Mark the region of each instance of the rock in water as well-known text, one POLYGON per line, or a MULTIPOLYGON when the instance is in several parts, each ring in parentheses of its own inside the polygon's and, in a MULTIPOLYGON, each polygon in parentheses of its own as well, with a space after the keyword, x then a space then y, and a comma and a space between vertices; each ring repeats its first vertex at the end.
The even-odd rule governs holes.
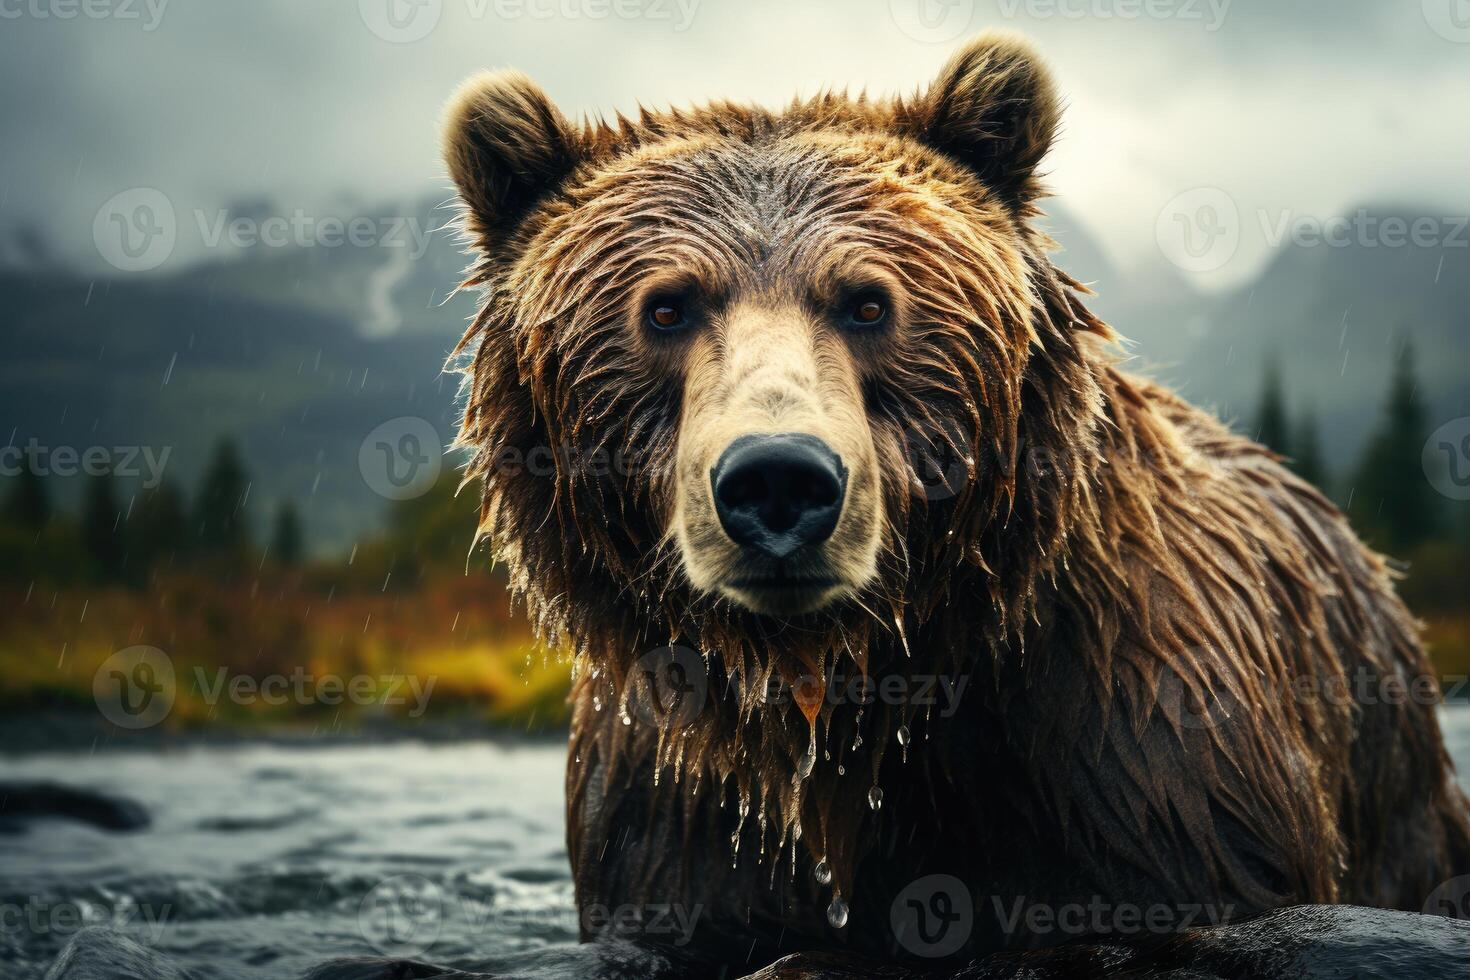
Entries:
POLYGON ((151 820, 146 809, 135 801, 88 789, 47 782, 28 783, 0 783, 0 824, 16 824, 19 820, 54 818, 72 819, 100 829, 120 831, 138 830, 148 826, 151 820))

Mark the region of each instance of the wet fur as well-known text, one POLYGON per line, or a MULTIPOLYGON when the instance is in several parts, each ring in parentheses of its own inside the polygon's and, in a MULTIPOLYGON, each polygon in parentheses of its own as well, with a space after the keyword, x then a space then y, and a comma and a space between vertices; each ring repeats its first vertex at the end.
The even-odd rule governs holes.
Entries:
MULTIPOLYGON (((581 905, 679 901, 703 906, 698 945, 718 960, 842 945, 892 955, 887 904, 906 882, 931 871, 958 875, 975 893, 1047 901, 1211 902, 1238 915, 1305 901, 1417 909, 1439 881, 1470 870, 1470 831, 1431 707, 1284 698, 1294 680, 1425 675, 1431 668, 1381 559, 1363 547, 1331 504, 1262 449, 1118 364, 1111 331, 1082 305, 1085 291, 1051 263, 1049 240, 1034 227, 1038 164, 1056 126, 1059 105, 1044 72, 1021 43, 991 35, 963 48, 923 94, 881 102, 831 93, 775 111, 727 103, 572 125, 521 75, 473 79, 450 106, 445 152, 478 258, 467 284, 484 290, 484 306, 463 340, 467 404, 461 433, 482 491, 482 529, 542 636, 576 656, 568 794, 570 851, 581 905), (767 618, 691 586, 675 535, 687 372, 725 355, 711 339, 691 361, 639 332, 628 310, 673 267, 694 274, 705 288, 786 308, 848 248, 866 251, 902 289, 902 327, 876 349, 852 350, 883 518, 873 576, 827 610, 795 619, 767 618), (840 674, 969 676, 973 682, 954 718, 928 717, 920 706, 823 704, 812 727, 798 705, 763 702, 769 677, 840 674), (671 643, 699 651, 710 673, 710 703, 683 728, 623 723, 641 654, 671 643), (957 494, 930 499, 914 487, 929 468, 956 475, 957 494), (823 913, 835 892, 853 906, 846 930, 828 927, 823 913), (549 446, 555 474, 532 473, 515 462, 549 446), (820 753, 809 779, 794 775, 814 736, 820 753), (1218 723, 1181 722, 1180 698, 1218 723), (831 886, 812 881, 818 859, 833 869, 831 886), (886 794, 878 812, 865 802, 872 785, 886 794)), ((1042 942, 978 922, 972 950, 1042 942)))

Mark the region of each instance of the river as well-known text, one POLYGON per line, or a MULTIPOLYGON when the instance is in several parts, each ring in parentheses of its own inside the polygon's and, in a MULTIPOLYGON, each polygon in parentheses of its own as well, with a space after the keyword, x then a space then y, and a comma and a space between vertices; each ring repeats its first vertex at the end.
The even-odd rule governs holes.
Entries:
MULTIPOLYGON (((546 741, 468 741, 441 743, 406 741, 211 744, 171 749, 35 752, 0 755, 0 782, 50 780, 107 791, 142 802, 153 818, 148 828, 119 834, 62 819, 0 827, 0 958, 6 978, 37 980, 80 924, 112 924, 144 944, 166 952, 204 980, 285 980, 332 956, 403 955, 490 968, 529 947, 577 938, 561 813, 564 746, 546 741)), ((1465 785, 1470 768, 1470 705, 1445 710, 1445 731, 1465 785)))

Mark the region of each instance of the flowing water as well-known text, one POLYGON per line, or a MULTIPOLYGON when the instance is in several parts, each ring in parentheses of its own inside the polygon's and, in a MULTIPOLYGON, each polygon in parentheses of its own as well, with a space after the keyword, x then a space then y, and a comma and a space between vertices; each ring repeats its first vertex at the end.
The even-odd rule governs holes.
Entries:
POLYGON ((547 742, 429 744, 405 741, 385 744, 203 746, 172 751, 29 754, 0 761, 2 781, 54 780, 133 798, 146 806, 154 819, 145 830, 117 834, 58 819, 9 827, 0 841, 0 977, 39 978, 80 923, 114 924, 143 944, 165 952, 204 978, 284 980, 331 956, 392 954, 450 963, 513 955, 528 946, 577 938, 561 813, 565 747, 547 742))
MULTIPOLYGON (((555 743, 469 741, 446 744, 401 741, 384 744, 218 745, 155 751, 45 752, 0 756, 0 781, 53 780, 133 798, 145 805, 154 819, 147 829, 119 834, 60 819, 10 826, 0 831, 0 976, 37 980, 79 924, 109 924, 180 961, 202 980, 287 980, 328 957, 360 955, 420 956, 432 962, 492 969, 530 947, 577 938, 563 833, 562 788, 565 747, 555 743)), ((1470 705, 1445 711, 1445 731, 1465 785, 1470 769, 1470 705)))

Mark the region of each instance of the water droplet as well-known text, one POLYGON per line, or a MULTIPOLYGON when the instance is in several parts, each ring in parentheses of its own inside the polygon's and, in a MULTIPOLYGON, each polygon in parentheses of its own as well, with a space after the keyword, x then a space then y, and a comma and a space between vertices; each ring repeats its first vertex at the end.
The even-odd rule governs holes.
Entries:
POLYGON ((881 808, 883 800, 883 791, 879 786, 875 785, 870 788, 867 797, 868 803, 871 809, 876 811, 881 808))
POLYGON ((906 725, 900 725, 897 729, 896 734, 897 740, 900 746, 906 746, 909 744, 910 736, 909 730, 906 725))
POLYGON ((837 769, 839 776, 845 775, 845 766, 839 763, 837 769))
POLYGON ((846 925, 848 918, 848 904, 838 895, 830 903, 827 912, 827 920, 832 927, 840 929, 846 925))
POLYGON ((831 883, 832 879, 832 871, 825 858, 817 863, 813 872, 815 880, 822 885, 827 885, 831 883))
POLYGON ((796 776, 798 780, 803 780, 809 777, 815 765, 817 750, 815 729, 813 728, 809 745, 805 753, 798 763, 796 776))

